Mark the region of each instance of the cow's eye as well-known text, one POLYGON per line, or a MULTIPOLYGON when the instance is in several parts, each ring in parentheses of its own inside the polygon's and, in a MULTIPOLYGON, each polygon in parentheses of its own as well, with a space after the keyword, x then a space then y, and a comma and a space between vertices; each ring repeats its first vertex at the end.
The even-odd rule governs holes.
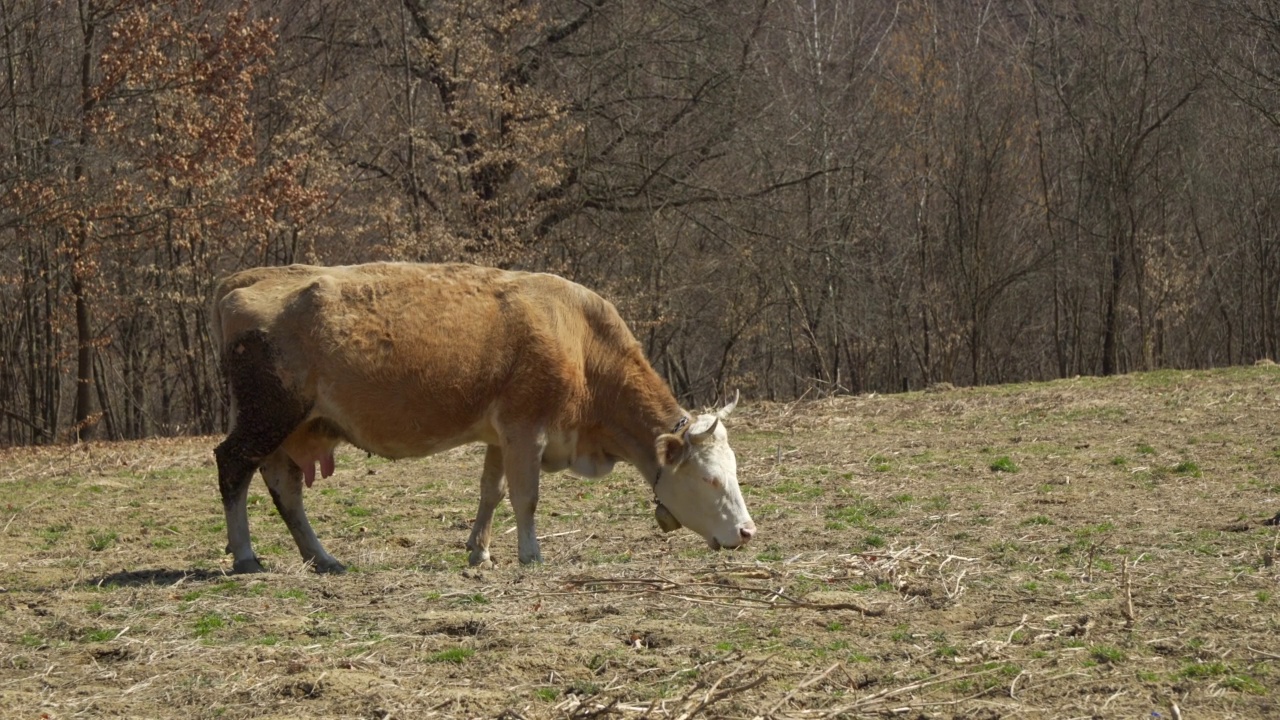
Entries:
POLYGON ((723 486, 723 482, 719 478, 712 476, 704 476, 703 479, 706 482, 716 488, 720 488, 723 486))

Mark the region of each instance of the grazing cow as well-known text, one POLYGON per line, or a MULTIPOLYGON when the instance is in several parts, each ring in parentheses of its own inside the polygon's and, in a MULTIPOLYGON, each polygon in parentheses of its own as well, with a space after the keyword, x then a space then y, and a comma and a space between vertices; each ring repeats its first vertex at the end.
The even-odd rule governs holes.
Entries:
POLYGON ((382 263, 340 267, 290 266, 247 270, 224 278, 215 291, 212 326, 231 396, 232 429, 215 451, 234 572, 262 571, 251 544, 246 507, 247 488, 258 468, 304 559, 323 573, 345 569, 319 542, 302 507, 302 486, 333 473, 333 449, 341 440, 387 458, 421 457, 478 440, 488 445, 481 476, 479 509, 467 545, 472 565, 488 563, 493 511, 509 489, 517 526, 520 562, 541 562, 534 518, 541 471, 569 470, 591 478, 606 475, 620 459, 635 465, 654 490, 658 523, 667 533, 683 525, 701 535, 713 549, 738 547, 757 532, 738 487, 735 458, 722 421, 737 401, 716 413, 693 417, 683 410, 649 363, 614 307, 591 291, 559 277, 461 265, 382 263))

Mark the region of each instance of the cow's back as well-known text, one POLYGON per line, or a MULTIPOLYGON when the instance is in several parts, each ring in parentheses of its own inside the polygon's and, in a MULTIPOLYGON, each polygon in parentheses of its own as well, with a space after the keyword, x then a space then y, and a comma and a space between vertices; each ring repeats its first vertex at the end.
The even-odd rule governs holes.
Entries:
POLYGON ((552 425, 572 424, 582 412, 588 364, 620 349, 639 351, 611 305, 584 288, 551 275, 517 273, 471 266, 390 263, 330 268, 299 266, 254 269, 233 275, 221 282, 215 295, 215 315, 224 353, 235 351, 236 338, 259 332, 269 345, 276 375, 317 415, 333 422, 347 439, 364 448, 393 457, 419 455, 491 435, 495 413, 510 419, 537 419, 552 425))

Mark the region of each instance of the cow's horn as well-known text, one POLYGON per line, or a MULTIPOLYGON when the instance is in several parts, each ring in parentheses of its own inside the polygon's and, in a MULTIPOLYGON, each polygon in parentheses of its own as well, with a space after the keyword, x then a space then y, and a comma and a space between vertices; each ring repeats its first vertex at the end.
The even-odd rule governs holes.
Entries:
POLYGON ((694 444, 700 444, 712 438, 719 421, 718 417, 713 420, 711 425, 705 430, 697 433, 689 432, 689 441, 694 444))
POLYGON ((717 417, 721 419, 725 418, 735 409, 740 397, 740 391, 735 390, 735 396, 733 400, 721 409, 716 412, 717 417))

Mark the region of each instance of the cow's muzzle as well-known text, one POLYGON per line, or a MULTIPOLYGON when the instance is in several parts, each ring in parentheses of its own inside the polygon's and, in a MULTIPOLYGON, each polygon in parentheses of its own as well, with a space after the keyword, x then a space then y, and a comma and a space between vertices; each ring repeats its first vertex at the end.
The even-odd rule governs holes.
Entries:
POLYGON ((728 549, 736 549, 746 544, 753 538, 756 533, 756 528, 753 522, 749 521, 738 528, 738 540, 732 544, 722 543, 717 538, 713 537, 708 539, 708 544, 713 550, 728 549))

